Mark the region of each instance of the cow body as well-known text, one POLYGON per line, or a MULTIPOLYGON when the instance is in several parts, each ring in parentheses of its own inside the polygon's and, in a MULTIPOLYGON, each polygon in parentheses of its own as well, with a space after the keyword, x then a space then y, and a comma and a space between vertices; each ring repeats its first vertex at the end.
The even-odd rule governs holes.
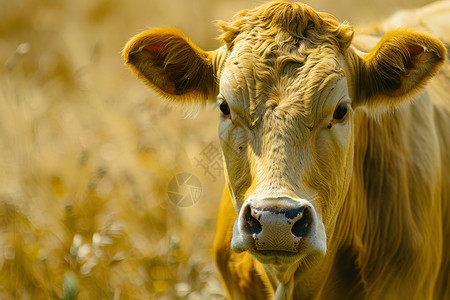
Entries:
POLYGON ((177 102, 206 101, 218 98, 222 114, 220 127, 227 181, 219 209, 214 249, 215 259, 229 297, 236 299, 450 299, 450 135, 450 98, 448 92, 450 69, 444 44, 427 34, 409 30, 392 30, 400 23, 433 33, 447 44, 448 24, 435 21, 450 16, 450 3, 442 2, 408 14, 398 14, 368 34, 353 37, 352 26, 338 23, 331 15, 317 13, 305 5, 279 1, 239 13, 230 23, 222 23, 224 47, 207 53, 195 46, 184 35, 172 29, 151 30, 133 38, 124 50, 125 61, 137 75, 165 97, 177 102))
MULTIPOLYGON (((356 123, 358 141, 355 145, 355 158, 353 174, 348 194, 338 217, 333 242, 329 244, 328 254, 321 263, 307 273, 300 269, 295 273, 296 280, 293 299, 447 299, 450 292, 450 262, 449 247, 450 225, 447 217, 450 213, 449 169, 450 163, 449 150, 450 144, 446 127, 450 125, 450 108, 448 102, 434 104, 431 100, 433 82, 420 96, 421 100, 405 107, 379 120, 374 120, 361 110, 356 123)), ((233 225, 237 216, 233 208, 227 188, 225 189, 218 215, 217 233, 214 245, 216 262, 227 286, 231 299, 270 299, 277 286, 276 279, 271 281, 261 270, 259 263, 246 253, 233 253, 230 247, 233 225)), ((267 274, 272 272, 268 267, 267 274)))

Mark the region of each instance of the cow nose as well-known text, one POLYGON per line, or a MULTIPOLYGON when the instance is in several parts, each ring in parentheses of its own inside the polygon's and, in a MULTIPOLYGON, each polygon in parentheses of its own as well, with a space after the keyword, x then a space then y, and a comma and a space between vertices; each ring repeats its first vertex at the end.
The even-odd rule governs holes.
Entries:
POLYGON ((298 252, 300 248, 300 241, 309 234, 313 219, 310 204, 299 202, 289 198, 278 198, 276 199, 266 199, 255 202, 249 201, 242 207, 241 214, 241 233, 246 235, 253 240, 254 249, 259 251, 268 250, 298 252))
POLYGON ((264 214, 269 214, 275 217, 270 218, 264 218, 266 225, 287 227, 283 225, 285 222, 290 229, 290 231, 296 238, 301 238, 307 235, 312 223, 310 210, 307 205, 303 205, 297 208, 294 208, 282 210, 277 210, 277 208, 271 209, 252 208, 249 204, 245 210, 245 229, 247 233, 252 235, 254 234, 259 235, 262 231, 263 223, 260 222, 264 214))

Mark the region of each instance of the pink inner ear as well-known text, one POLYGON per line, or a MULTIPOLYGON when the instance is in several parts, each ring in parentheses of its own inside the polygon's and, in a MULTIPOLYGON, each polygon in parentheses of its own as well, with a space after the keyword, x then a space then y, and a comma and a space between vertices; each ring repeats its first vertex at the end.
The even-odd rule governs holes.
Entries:
POLYGON ((424 50, 422 46, 416 45, 408 45, 408 52, 409 52, 411 56, 415 56, 423 52, 424 50))
POLYGON ((162 45, 148 45, 144 47, 145 50, 152 53, 157 54, 161 53, 164 49, 164 46, 162 45))

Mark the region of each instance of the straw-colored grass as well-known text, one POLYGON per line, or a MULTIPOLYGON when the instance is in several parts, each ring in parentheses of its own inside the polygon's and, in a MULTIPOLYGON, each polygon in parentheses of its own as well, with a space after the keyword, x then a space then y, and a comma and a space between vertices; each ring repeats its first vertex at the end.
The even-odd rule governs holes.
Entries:
MULTIPOLYGON (((203 48, 212 49, 218 45, 213 20, 230 18, 235 11, 256 5, 258 1, 218 0, 185 0, 147 1, 90 0, 70 1, 44 0, 0 1, 0 299, 223 299, 224 292, 212 260, 211 247, 215 229, 215 219, 224 179, 216 164, 210 164, 212 175, 206 172, 196 161, 204 159, 202 151, 211 146, 218 147, 217 129, 218 111, 204 110, 193 120, 184 119, 183 112, 167 106, 152 92, 132 76, 123 64, 120 52, 127 39, 147 26, 171 26, 180 28, 203 48), (177 206, 169 200, 167 188, 171 179, 183 171, 199 177, 202 187, 202 194, 199 201, 188 207, 177 206)), ((352 21, 351 15, 335 3, 328 10, 352 21)), ((328 8, 326 1, 317 1, 318 8, 328 8)))

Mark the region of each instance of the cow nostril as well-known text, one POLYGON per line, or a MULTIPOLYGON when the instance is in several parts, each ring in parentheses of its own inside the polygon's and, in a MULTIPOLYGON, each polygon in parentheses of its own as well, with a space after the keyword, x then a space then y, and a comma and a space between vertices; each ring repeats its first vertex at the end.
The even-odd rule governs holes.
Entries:
POLYGON ((257 234, 261 232, 262 231, 262 227, 259 221, 255 218, 253 216, 251 212, 251 207, 249 206, 247 206, 245 213, 245 227, 248 233, 251 234, 257 234))
POLYGON ((304 207, 303 213, 300 219, 295 222, 291 229, 291 231, 294 235, 295 236, 299 238, 303 237, 307 235, 311 226, 312 220, 310 211, 308 207, 304 207))

